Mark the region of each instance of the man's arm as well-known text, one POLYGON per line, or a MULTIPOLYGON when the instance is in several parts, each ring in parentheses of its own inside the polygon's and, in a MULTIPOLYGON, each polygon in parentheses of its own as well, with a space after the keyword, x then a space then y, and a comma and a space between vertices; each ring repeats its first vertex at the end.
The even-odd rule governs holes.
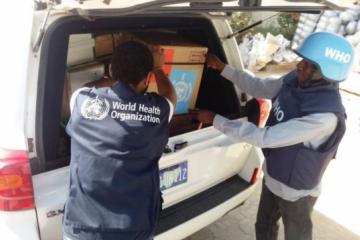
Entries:
POLYGON ((171 102, 174 107, 175 108, 176 108, 177 100, 177 98, 175 90, 171 82, 162 69, 155 69, 154 72, 157 84, 158 92, 158 94, 166 98, 171 102))
POLYGON ((214 127, 226 135, 238 141, 245 142, 264 148, 275 148, 293 145, 299 143, 303 143, 308 147, 315 149, 331 135, 337 126, 337 118, 335 114, 331 113, 315 113, 317 114, 312 114, 299 118, 295 118, 275 125, 270 127, 263 128, 259 128, 255 125, 246 121, 233 121, 218 115, 214 116, 213 123, 214 127))
POLYGON ((164 97, 170 101, 175 109, 176 108, 177 100, 176 92, 170 80, 165 74, 163 70, 164 62, 164 58, 163 49, 161 49, 157 46, 156 46, 152 49, 154 61, 154 68, 153 72, 155 76, 156 82, 157 82, 158 94, 164 97))
POLYGON ((162 69, 157 69, 153 71, 155 75, 156 80, 158 89, 158 94, 164 97, 169 104, 170 109, 169 118, 169 123, 175 111, 177 102, 177 98, 175 90, 170 81, 162 69))
POLYGON ((271 99, 275 97, 278 93, 283 83, 282 78, 278 79, 266 78, 268 79, 261 79, 254 76, 244 71, 234 69, 232 66, 226 65, 224 69, 220 74, 227 79, 232 82, 244 92, 256 98, 262 98, 271 99))
POLYGON ((326 141, 336 128, 338 120, 335 114, 331 113, 319 113, 311 114, 299 118, 295 118, 275 125, 270 127, 260 128, 253 124, 244 120, 230 120, 207 110, 200 110, 191 112, 195 118, 204 123, 212 123, 215 128, 236 141, 249 143, 262 148, 275 148, 293 145, 300 143, 304 143, 308 148, 316 149, 321 144, 326 141))
POLYGON ((254 76, 244 71, 235 69, 232 67, 223 63, 223 62, 214 55, 208 53, 206 57, 207 66, 221 72, 221 75, 232 82, 244 92, 254 97, 259 98, 264 98, 271 99, 275 97, 279 91, 283 83, 282 79, 270 79, 272 78, 265 79, 261 79, 254 76))
POLYGON ((77 97, 81 91, 86 90, 90 90, 90 88, 88 87, 83 87, 79 88, 75 91, 73 93, 70 99, 69 105, 70 107, 70 114, 72 114, 76 100, 77 97))

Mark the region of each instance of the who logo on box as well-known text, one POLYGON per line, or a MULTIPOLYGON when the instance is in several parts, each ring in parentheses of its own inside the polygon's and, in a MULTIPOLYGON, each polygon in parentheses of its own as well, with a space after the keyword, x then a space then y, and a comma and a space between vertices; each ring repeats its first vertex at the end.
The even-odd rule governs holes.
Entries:
POLYGON ((188 112, 190 105, 192 95, 195 84, 197 77, 197 72, 190 70, 181 70, 175 69, 173 70, 172 70, 169 77, 175 89, 177 96, 177 106, 175 112, 178 113, 184 113, 188 112))

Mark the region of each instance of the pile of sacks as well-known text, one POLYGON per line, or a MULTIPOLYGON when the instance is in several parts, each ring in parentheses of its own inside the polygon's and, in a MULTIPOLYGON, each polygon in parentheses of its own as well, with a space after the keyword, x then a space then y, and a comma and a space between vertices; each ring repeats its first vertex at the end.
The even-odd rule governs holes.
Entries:
POLYGON ((268 63, 273 62, 280 63, 285 62, 290 63, 294 61, 298 57, 290 49, 290 41, 280 34, 274 37, 271 33, 267 33, 266 38, 262 33, 258 33, 254 35, 248 34, 244 36, 242 42, 239 46, 240 51, 243 62, 246 68, 258 71, 264 68, 268 63))
POLYGON ((320 18, 320 14, 310 14, 302 13, 300 16, 299 20, 294 36, 292 43, 292 48, 295 49, 302 43, 305 38, 313 32, 314 32, 317 26, 317 24, 320 18))
POLYGON ((334 33, 339 34, 347 38, 352 44, 356 50, 356 54, 354 68, 355 71, 360 71, 360 6, 355 6, 355 7, 348 9, 344 11, 329 11, 331 10, 324 11, 320 14, 301 14, 297 27, 293 40, 292 44, 292 48, 295 49, 300 46, 303 41, 307 36, 313 32, 325 31, 334 33))

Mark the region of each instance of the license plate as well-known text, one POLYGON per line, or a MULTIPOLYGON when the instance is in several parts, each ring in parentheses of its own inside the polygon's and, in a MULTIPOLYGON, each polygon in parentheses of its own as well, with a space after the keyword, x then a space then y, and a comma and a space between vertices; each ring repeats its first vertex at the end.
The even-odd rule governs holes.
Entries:
POLYGON ((187 182, 188 176, 188 165, 187 161, 185 161, 180 163, 160 170, 160 188, 162 191, 176 186, 184 183, 187 182))

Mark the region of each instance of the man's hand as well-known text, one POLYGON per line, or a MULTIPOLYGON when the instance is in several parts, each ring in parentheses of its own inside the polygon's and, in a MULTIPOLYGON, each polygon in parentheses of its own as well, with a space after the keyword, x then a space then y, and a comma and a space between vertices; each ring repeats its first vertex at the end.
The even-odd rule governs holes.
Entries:
POLYGON ((164 50, 158 46, 153 46, 152 49, 153 58, 154 62, 154 67, 153 71, 157 85, 159 95, 164 97, 171 101, 172 104, 175 110, 177 103, 177 99, 176 92, 170 80, 166 75, 163 68, 164 64, 164 50))
POLYGON ((216 56, 212 54, 208 53, 206 56, 206 62, 207 66, 216 70, 220 72, 222 72, 225 66, 225 64, 216 56))
POLYGON ((158 46, 153 46, 152 49, 153 58, 154 62, 154 70, 164 69, 163 68, 165 59, 164 61, 164 57, 165 58, 163 49, 158 46))
POLYGON ((190 114, 200 122, 201 122, 205 124, 212 124, 216 114, 213 112, 206 110, 190 110, 190 114))

